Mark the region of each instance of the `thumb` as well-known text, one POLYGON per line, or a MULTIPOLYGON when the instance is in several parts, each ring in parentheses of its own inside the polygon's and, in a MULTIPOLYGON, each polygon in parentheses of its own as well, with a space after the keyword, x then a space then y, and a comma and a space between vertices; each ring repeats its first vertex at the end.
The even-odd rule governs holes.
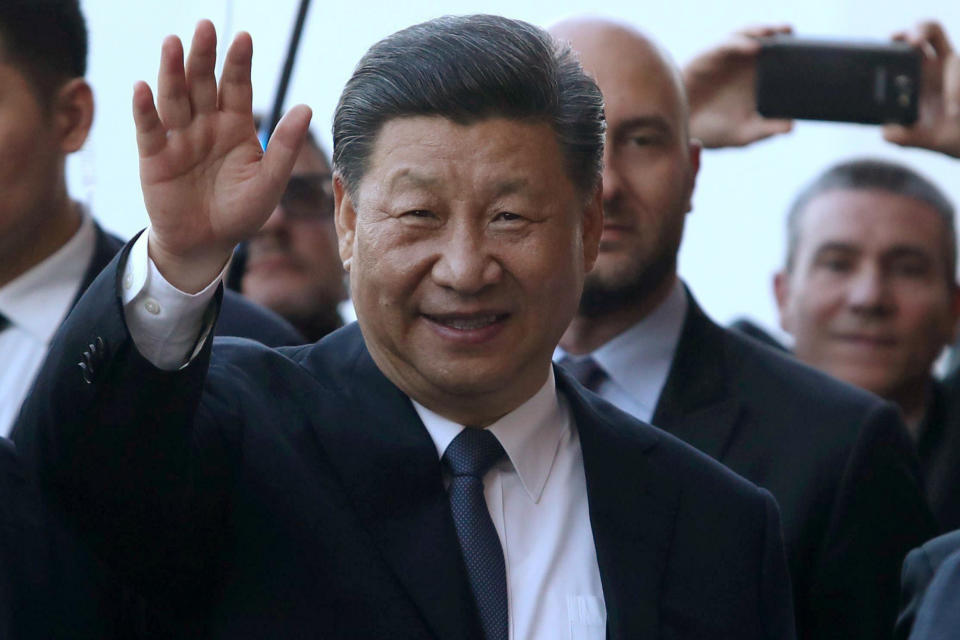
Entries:
POLYGON ((312 114, 310 108, 304 105, 297 105, 288 111, 281 119, 271 136, 264 156, 262 160, 261 176, 268 184, 263 186, 272 193, 280 194, 287 183, 307 133, 312 114))

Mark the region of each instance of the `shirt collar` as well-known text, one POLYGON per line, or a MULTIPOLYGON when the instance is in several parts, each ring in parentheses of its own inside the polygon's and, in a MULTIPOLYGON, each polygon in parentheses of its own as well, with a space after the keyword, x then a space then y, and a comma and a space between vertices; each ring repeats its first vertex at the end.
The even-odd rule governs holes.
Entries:
POLYGON ((24 273, 0 288, 0 312, 7 316, 12 324, 45 344, 49 342, 70 309, 79 289, 85 272, 95 250, 96 234, 92 217, 84 211, 80 227, 68 241, 54 253, 24 273))
MULTIPOLYGON (((603 369, 610 379, 652 414, 668 375, 680 336, 689 305, 685 289, 679 277, 666 299, 643 319, 596 350, 590 355, 603 369)), ((559 361, 566 353, 558 347, 553 359, 559 361)))
MULTIPOLYGON (((561 407, 552 366, 546 382, 537 393, 517 408, 487 427, 497 438, 503 447, 527 494, 535 504, 539 501, 553 465, 562 439, 570 427, 568 418, 561 407)), ((412 401, 417 412, 430 435, 441 458, 452 440, 466 427, 451 421, 412 401)))

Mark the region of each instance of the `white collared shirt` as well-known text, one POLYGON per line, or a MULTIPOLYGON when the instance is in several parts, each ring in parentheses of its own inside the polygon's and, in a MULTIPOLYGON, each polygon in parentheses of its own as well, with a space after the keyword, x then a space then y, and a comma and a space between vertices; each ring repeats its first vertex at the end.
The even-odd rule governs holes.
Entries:
MULTIPOLYGON (((583 461, 578 437, 567 401, 557 394, 552 368, 547 381, 537 393, 521 406, 487 427, 504 447, 507 457, 491 469, 483 479, 486 502, 503 548, 507 575, 510 639, 519 640, 604 640, 606 633, 606 614, 594 541, 589 517, 583 461)), ((464 428, 413 402, 441 457, 450 443, 464 428)))
MULTIPOLYGON (((590 354, 608 376, 597 388, 596 393, 628 414, 646 422, 650 422, 669 373, 689 304, 682 282, 678 279, 666 299, 646 317, 590 354)), ((557 362, 567 354, 558 346, 553 359, 557 362)))
POLYGON ((10 320, 10 326, 0 332, 0 434, 7 437, 23 402, 46 356, 53 336, 70 310, 95 250, 96 236, 93 220, 85 211, 79 229, 62 247, 35 266, 0 288, 0 312, 10 320))
MULTIPOLYGON (((484 476, 485 499, 504 551, 507 578, 510 636, 513 640, 603 640, 606 636, 606 613, 588 506, 582 452, 568 403, 557 394, 552 367, 545 385, 525 403, 487 428, 496 436, 508 455, 484 476)), ((202 327, 203 312, 220 278, 201 292, 191 296, 177 291, 160 274, 147 255, 145 232, 134 245, 123 276, 124 311, 132 337, 140 352, 155 365, 170 369, 183 365, 202 327)), ((464 428, 413 402, 441 457, 453 438, 464 428)))

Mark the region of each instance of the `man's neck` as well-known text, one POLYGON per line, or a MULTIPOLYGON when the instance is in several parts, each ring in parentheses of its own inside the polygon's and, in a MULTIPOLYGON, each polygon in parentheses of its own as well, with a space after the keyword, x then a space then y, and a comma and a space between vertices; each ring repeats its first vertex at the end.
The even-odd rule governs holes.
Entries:
POLYGON ((4 286, 29 270, 53 254, 67 243, 79 229, 82 219, 81 206, 69 199, 64 190, 61 196, 55 198, 43 211, 39 211, 32 217, 28 228, 15 230, 6 237, 0 238, 0 254, 4 257, 0 262, 0 286, 4 286))
POLYGON ((600 316, 587 317, 578 313, 571 322, 560 342, 560 347, 572 355, 583 355, 594 351, 647 317, 667 299, 677 281, 676 272, 672 273, 647 295, 638 298, 635 302, 600 316))

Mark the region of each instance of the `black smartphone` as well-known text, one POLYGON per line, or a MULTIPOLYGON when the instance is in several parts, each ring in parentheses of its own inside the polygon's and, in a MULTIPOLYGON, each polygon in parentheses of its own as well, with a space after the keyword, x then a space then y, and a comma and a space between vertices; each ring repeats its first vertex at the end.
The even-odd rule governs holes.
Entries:
POLYGON ((799 38, 786 34, 763 39, 757 63, 756 90, 758 112, 764 117, 836 121, 875 124, 911 124, 916 121, 921 77, 921 53, 905 43, 894 42, 878 44, 855 43, 799 38))

